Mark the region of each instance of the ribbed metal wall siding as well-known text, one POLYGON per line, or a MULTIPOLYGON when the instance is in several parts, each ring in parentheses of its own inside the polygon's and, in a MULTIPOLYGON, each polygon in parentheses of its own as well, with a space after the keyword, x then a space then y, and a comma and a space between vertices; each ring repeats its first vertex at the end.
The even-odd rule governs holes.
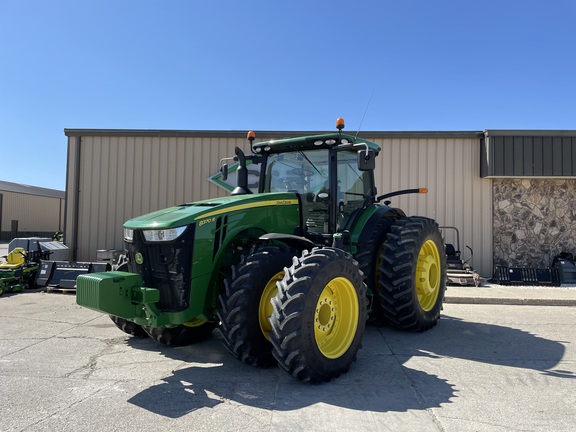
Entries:
POLYGON ((1 231, 10 232, 12 220, 18 220, 18 230, 24 232, 45 232, 47 233, 63 229, 63 213, 61 210, 63 203, 63 199, 2 191, 3 198, 2 209, 2 224, 1 231))
POLYGON ((576 136, 512 136, 487 136, 482 149, 484 159, 483 163, 482 176, 497 177, 576 177, 576 136))
MULTIPOLYGON (((474 251, 473 267, 484 276, 492 276, 492 180, 479 178, 480 162, 480 139, 431 138, 427 139, 409 138, 398 139, 374 139, 382 147, 375 175, 379 194, 409 188, 426 187, 430 191, 425 195, 405 195, 391 198, 392 206, 401 208, 409 215, 420 215, 433 218, 442 226, 456 226, 460 233, 460 248, 465 256, 469 255, 464 245, 469 245, 474 251)), ((455 242, 448 234, 447 242, 455 242)))
MULTIPOLYGON (((67 213, 67 239, 70 245, 78 245, 77 260, 94 260, 98 249, 122 249, 122 224, 132 217, 180 203, 227 195, 225 191, 210 183, 207 178, 218 170, 220 158, 233 155, 235 145, 247 150, 248 146, 245 139, 208 137, 88 136, 82 138, 79 169, 79 200, 78 217, 74 218, 75 196, 76 137, 69 137, 69 173, 67 213), (73 238, 75 220, 78 224, 78 240, 73 238)), ((480 160, 480 138, 373 138, 382 148, 376 171, 376 183, 380 194, 405 188, 426 187, 431 191, 426 195, 408 195, 392 198, 392 205, 403 209, 408 214, 432 217, 441 225, 454 225, 460 230, 462 251, 466 243, 475 250, 474 266, 483 276, 490 276, 492 271, 492 180, 479 178, 480 160)), ((268 137, 257 137, 264 141, 268 137)))
MULTIPOLYGON (((74 217, 75 196, 71 192, 68 197, 67 218, 67 235, 71 242, 77 246, 77 260, 94 260, 98 249, 123 249, 122 225, 127 219, 153 211, 182 203, 226 195, 225 191, 212 184, 207 178, 218 171, 220 158, 233 155, 235 145, 247 150, 248 145, 245 139, 205 137, 139 137, 90 136, 82 137, 80 147, 78 217, 74 217), (79 224, 77 228, 78 239, 73 238, 75 220, 79 224)), ((75 173, 76 143, 77 137, 70 137, 69 173, 75 173)), ((69 177, 68 191, 76 191, 74 174, 69 177)))

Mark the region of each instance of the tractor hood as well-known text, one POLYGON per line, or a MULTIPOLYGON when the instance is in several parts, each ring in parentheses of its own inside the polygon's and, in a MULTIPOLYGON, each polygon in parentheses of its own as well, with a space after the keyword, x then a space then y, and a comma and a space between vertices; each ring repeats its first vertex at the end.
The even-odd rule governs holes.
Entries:
POLYGON ((250 194, 225 197, 183 204, 150 213, 137 217, 125 222, 124 227, 130 229, 164 229, 180 227, 186 225, 222 214, 262 207, 296 205, 298 204, 298 196, 294 193, 277 193, 250 194))

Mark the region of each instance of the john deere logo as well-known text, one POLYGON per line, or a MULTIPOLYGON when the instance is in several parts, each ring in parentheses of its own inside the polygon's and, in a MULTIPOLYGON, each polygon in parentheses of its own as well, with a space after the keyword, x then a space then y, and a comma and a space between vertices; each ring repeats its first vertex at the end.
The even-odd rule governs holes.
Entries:
POLYGON ((135 258, 135 262, 140 265, 143 264, 144 260, 143 255, 140 253, 136 253, 135 258))

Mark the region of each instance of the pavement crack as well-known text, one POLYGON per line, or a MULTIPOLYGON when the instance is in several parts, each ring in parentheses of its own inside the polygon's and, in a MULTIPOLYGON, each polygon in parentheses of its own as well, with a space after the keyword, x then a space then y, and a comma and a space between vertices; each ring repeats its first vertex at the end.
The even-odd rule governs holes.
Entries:
MULTIPOLYGON (((83 365, 63 375, 64 378, 77 378, 76 375, 80 375, 81 378, 87 380, 91 378, 97 368, 98 361, 102 356, 108 355, 112 353, 117 342, 116 338, 111 340, 103 340, 104 346, 101 351, 89 357, 87 362, 83 365), (87 372, 83 374, 83 372, 87 372)), ((70 338, 85 339, 94 339, 89 337, 74 337, 76 336, 70 338)))

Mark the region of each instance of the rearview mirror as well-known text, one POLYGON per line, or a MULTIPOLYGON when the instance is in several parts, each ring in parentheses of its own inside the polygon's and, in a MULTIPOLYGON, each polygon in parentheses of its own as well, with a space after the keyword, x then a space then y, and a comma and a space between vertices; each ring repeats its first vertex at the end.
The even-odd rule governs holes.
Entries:
POLYGON ((228 167, 227 163, 225 163, 221 165, 220 169, 221 175, 221 179, 222 181, 226 181, 228 177, 228 167))
POLYGON ((357 162, 358 160, 358 169, 361 171, 369 171, 375 169, 375 151, 368 149, 358 150, 357 156, 358 154, 357 162))

